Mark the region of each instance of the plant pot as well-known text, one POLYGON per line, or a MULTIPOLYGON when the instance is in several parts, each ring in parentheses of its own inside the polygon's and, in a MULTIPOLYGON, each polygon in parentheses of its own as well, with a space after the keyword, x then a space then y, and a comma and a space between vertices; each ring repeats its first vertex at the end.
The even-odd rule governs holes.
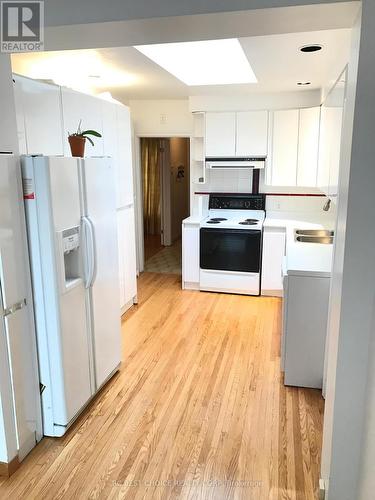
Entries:
POLYGON ((71 153, 73 157, 84 157, 84 153, 85 147, 86 138, 81 136, 75 136, 73 135, 68 137, 69 145, 70 143, 71 153))

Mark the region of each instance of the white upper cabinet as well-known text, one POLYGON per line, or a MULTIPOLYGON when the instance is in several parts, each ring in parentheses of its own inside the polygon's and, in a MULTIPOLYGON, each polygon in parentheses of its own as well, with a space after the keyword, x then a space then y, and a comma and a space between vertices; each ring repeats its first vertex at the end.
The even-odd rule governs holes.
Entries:
POLYGON ((236 113, 236 156, 242 157, 251 156, 267 156, 268 136, 268 111, 247 111, 236 113))
POLYGON ((117 135, 118 137, 117 116, 117 112, 118 104, 102 101, 102 108, 103 132, 103 154, 106 156, 110 156, 113 160, 116 182, 116 208, 123 206, 125 198, 123 176, 121 171, 121 167, 119 159, 118 144, 117 135))
POLYGON ((297 172, 297 156, 298 142, 299 120, 299 110, 281 110, 272 112, 272 139, 271 156, 268 163, 271 167, 271 175, 268 183, 275 186, 296 186, 297 172))
POLYGON ((118 180, 119 188, 118 195, 119 193, 118 207, 134 204, 133 174, 132 155, 132 146, 131 127, 130 112, 128 107, 124 106, 117 106, 117 120, 118 162, 118 180))
POLYGON ((206 156, 211 157, 226 157, 266 156, 268 143, 268 111, 245 111, 243 112, 228 112, 206 113, 206 156))
POLYGON ((319 133, 320 107, 315 107, 311 108, 299 109, 299 125, 298 148, 297 181, 297 186, 308 187, 316 187, 317 183, 318 150, 319 148, 319 133))
POLYGON ((321 112, 319 147, 318 170, 317 182, 319 187, 324 193, 328 194, 329 186, 329 174, 331 130, 331 121, 330 110, 325 107, 322 107, 321 112))
POLYGON ((331 122, 332 126, 331 139, 330 162, 329 188, 328 192, 328 196, 335 197, 338 193, 339 169, 340 158, 341 144, 342 124, 343 114, 343 108, 341 107, 330 108, 331 114, 331 122))
POLYGON ((116 175, 116 201, 117 209, 134 203, 133 194, 132 148, 131 145, 131 122, 129 108, 125 106, 122 106, 104 101, 102 103, 103 131, 103 139, 104 155, 112 156, 116 175))
POLYGON ((321 115, 319 147, 318 185, 323 192, 334 200, 338 193, 339 173, 340 158, 342 131, 342 124, 345 102, 346 90, 347 70, 345 69, 334 86, 329 93, 324 103, 321 107, 321 115))
POLYGON ((206 137, 205 135, 206 143, 206 157, 226 157, 224 156, 233 157, 236 153, 236 112, 219 112, 217 113, 206 113, 206 137))
POLYGON ((16 115, 17 129, 18 140, 19 146, 19 154, 27 154, 26 132, 24 110, 23 106, 22 85, 22 79, 17 76, 13 77, 14 85, 14 94, 16 115))
POLYGON ((283 110, 270 112, 271 130, 270 134, 271 150, 267 164, 266 184, 276 186, 316 188, 318 173, 319 129, 320 107, 283 110))
POLYGON ((61 121, 61 108, 60 87, 43 83, 26 78, 15 76, 16 83, 15 94, 17 113, 18 128, 20 143, 20 149, 24 150, 26 145, 28 154, 63 155, 63 133, 61 121), (22 127, 25 131, 25 145, 22 139, 22 127), (22 120, 21 113, 23 113, 24 124, 22 125, 22 120))
POLYGON ((0 96, 1 100, 0 115, 0 153, 18 153, 17 129, 14 96, 14 91, 11 74, 10 58, 6 55, 0 54, 0 96), (3 118, 7 116, 7 120, 3 118))
MULTIPOLYGON (((102 118, 102 101, 98 98, 69 89, 65 88, 61 88, 63 116, 64 130, 64 153, 67 157, 71 155, 68 139, 68 134, 76 132, 81 119, 81 130, 93 129, 100 133, 103 131, 102 118)), ((91 137, 94 143, 94 147, 87 140, 85 148, 85 156, 103 156, 103 138, 91 137)))

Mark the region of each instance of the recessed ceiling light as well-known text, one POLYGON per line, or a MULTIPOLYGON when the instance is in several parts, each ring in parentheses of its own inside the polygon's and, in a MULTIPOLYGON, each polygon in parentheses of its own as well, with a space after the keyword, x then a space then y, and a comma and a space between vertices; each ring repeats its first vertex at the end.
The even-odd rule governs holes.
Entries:
POLYGON ((312 83, 308 81, 304 82, 297 82, 297 85, 302 86, 309 85, 312 83))
POLYGON ((191 86, 248 83, 256 83, 257 79, 253 71, 238 39, 219 40, 158 44, 151 45, 135 46, 135 48, 184 83, 191 86))
POLYGON ((316 52, 321 50, 322 49, 322 45, 318 44, 307 44, 309 45, 305 45, 300 48, 300 51, 307 53, 316 52))

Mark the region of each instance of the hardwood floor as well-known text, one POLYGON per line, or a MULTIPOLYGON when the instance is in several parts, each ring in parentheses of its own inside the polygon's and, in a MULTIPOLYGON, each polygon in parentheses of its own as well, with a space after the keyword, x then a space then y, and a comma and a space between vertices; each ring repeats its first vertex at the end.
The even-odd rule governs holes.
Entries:
POLYGON ((127 313, 123 326, 123 363, 120 373, 106 386, 65 437, 58 439, 45 438, 27 458, 11 478, 0 483, 0 498, 19 499, 120 499, 244 499, 249 500, 278 499, 312 500, 318 484, 323 414, 323 401, 319 391, 284 387, 280 373, 280 299, 181 291, 178 276, 146 273, 139 280, 139 305, 127 313))

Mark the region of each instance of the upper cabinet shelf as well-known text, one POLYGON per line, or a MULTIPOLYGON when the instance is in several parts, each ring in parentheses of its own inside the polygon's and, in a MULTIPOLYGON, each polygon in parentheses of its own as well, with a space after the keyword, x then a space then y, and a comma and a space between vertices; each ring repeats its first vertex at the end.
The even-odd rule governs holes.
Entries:
POLYGON ((266 156, 268 145, 268 111, 245 111, 243 112, 212 112, 206 113, 206 120, 205 133, 206 149, 205 151, 206 157, 227 157, 266 156))

